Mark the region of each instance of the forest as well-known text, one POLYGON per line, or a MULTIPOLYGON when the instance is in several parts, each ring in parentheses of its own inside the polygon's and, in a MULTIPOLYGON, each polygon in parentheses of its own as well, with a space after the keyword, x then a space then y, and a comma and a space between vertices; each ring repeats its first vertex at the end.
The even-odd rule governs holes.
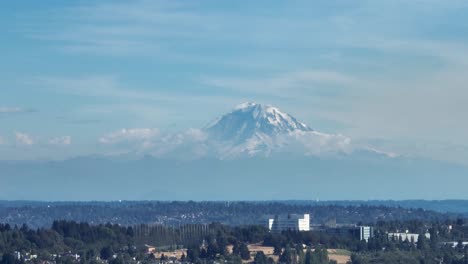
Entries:
POLYGON ((31 227, 37 228, 50 226, 54 220, 59 219, 97 224, 113 223, 122 225, 157 224, 177 226, 187 224, 206 224, 217 222, 233 226, 258 224, 261 217, 265 215, 272 215, 288 213, 310 213, 313 224, 321 224, 332 218, 336 219, 338 223, 375 223, 379 221, 406 220, 432 220, 455 219, 461 215, 452 213, 441 213, 428 210, 396 207, 361 205, 348 205, 344 206, 329 204, 319 204, 312 202, 303 202, 299 203, 274 201, 270 202, 198 202, 130 201, 102 202, 5 202, 0 202, 0 222, 19 225, 26 224, 31 227))
POLYGON ((327 249, 337 249, 350 252, 350 263, 435 263, 468 264, 467 248, 461 243, 454 247, 443 242, 462 241, 468 236, 468 227, 465 223, 465 219, 460 218, 452 220, 408 220, 378 221, 374 226, 376 235, 367 242, 350 235, 332 235, 322 231, 299 232, 287 231, 280 233, 271 233, 265 227, 257 225, 232 226, 215 223, 205 225, 195 224, 181 226, 145 225, 126 226, 115 224, 98 224, 61 220, 54 221, 49 228, 30 228, 26 225, 21 226, 5 224, 0 224, 0 243, 1 263, 167 263, 168 259, 164 254, 165 250, 185 249, 184 253, 177 261, 181 263, 243 263, 248 262, 256 264, 265 263, 335 263, 329 258, 327 249), (397 230, 410 230, 421 235, 418 242, 389 239, 387 233, 397 230), (268 256, 262 252, 250 252, 248 246, 254 244, 274 248, 273 255, 268 256), (154 246, 159 255, 148 252, 148 244, 154 246), (425 232, 430 233, 430 239, 423 236, 425 232))

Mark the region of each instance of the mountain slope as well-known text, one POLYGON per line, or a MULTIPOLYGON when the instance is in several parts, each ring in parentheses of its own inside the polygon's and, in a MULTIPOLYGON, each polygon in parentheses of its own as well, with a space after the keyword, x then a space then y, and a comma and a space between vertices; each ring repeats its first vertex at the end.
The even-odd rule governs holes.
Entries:
POLYGON ((242 156, 246 154, 249 156, 268 156, 273 153, 290 152, 312 155, 320 153, 324 151, 337 153, 346 152, 350 144, 350 139, 340 135, 334 135, 322 133, 314 130, 287 113, 282 112, 277 108, 270 105, 264 105, 251 102, 247 102, 239 105, 231 112, 222 116, 204 129, 210 140, 218 141, 218 148, 217 153, 221 158, 242 156))
POLYGON ((205 129, 208 133, 216 139, 233 141, 237 143, 245 142, 249 140, 253 137, 261 135, 270 136, 287 133, 295 131, 311 131, 313 130, 306 125, 298 121, 293 117, 288 114, 281 112, 278 108, 268 105, 263 105, 252 102, 249 102, 238 105, 232 112, 224 115, 206 128, 205 129))

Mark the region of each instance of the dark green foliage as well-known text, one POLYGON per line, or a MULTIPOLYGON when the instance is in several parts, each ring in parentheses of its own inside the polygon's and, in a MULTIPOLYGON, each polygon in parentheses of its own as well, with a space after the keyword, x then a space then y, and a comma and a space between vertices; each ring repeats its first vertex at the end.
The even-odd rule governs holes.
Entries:
POLYGON ((309 249, 306 252, 304 260, 304 264, 327 264, 330 262, 328 257, 328 253, 327 249, 324 248, 319 246, 313 251, 309 249))
POLYGON ((242 264, 242 260, 240 256, 234 255, 231 255, 227 256, 225 260, 226 260, 226 263, 233 264, 242 264))
POLYGON ((100 252, 100 258, 106 260, 107 260, 111 259, 114 253, 112 249, 108 246, 106 246, 102 248, 100 252))
POLYGON ((261 251, 260 251, 256 253, 254 259, 254 264, 267 264, 267 258, 265 254, 261 251))
POLYGON ((240 256, 243 260, 247 260, 250 259, 250 253, 246 243, 242 242, 238 242, 234 245, 233 250, 233 254, 240 256))
POLYGON ((18 260, 15 257, 13 253, 4 253, 2 257, 0 263, 1 264, 18 264, 22 262, 18 260))
POLYGON ((309 212, 316 223, 322 223, 331 218, 336 218, 345 223, 388 221, 396 220, 401 221, 416 219, 427 221, 442 220, 449 218, 456 219, 457 215, 437 213, 429 210, 415 209, 410 210, 397 207, 389 207, 378 205, 373 206, 367 205, 338 205, 307 202, 290 203, 286 202, 165 202, 158 201, 148 202, 137 202, 126 201, 122 202, 75 202, 71 203, 65 202, 48 203, 36 202, 4 202, 6 206, 0 206, 0 222, 7 222, 20 225, 26 222, 31 227, 49 227, 54 220, 66 218, 68 220, 101 224, 111 222, 126 226, 163 221, 165 225, 220 222, 229 225, 238 225, 258 223, 258 217, 267 214, 279 214, 303 212, 309 212), (182 215, 198 215, 194 218, 183 218, 182 215))
POLYGON ((287 263, 285 264, 291 263, 293 262, 293 258, 292 249, 288 248, 285 248, 279 258, 279 262, 282 263, 287 263))
MULTIPOLYGON (((0 263, 22 263, 13 257, 13 251, 36 254, 40 260, 54 261, 50 254, 62 254, 54 260, 58 263, 77 263, 72 254, 78 253, 81 257, 79 263, 97 263, 97 256, 111 264, 128 263, 149 263, 167 260, 165 256, 156 260, 152 254, 145 254, 143 244, 135 237, 146 230, 150 233, 155 230, 166 236, 167 241, 193 241, 193 244, 187 243, 188 248, 185 260, 192 263, 240 263, 251 258, 247 244, 254 243, 273 246, 280 263, 322 264, 331 263, 326 248, 345 249, 354 253, 352 257, 352 263, 371 263, 468 264, 467 250, 460 242, 458 247, 444 246, 441 241, 465 241, 468 236, 468 229, 464 221, 447 219, 443 222, 435 221, 379 221, 375 226, 375 236, 367 242, 359 240, 351 234, 329 234, 323 231, 270 233, 262 226, 242 226, 232 227, 218 224, 171 227, 139 228, 125 227, 113 224, 97 225, 64 221, 55 221, 50 229, 31 229, 25 225, 19 226, 0 225, 0 263), (420 233, 419 242, 396 240, 389 238, 387 233, 398 230, 409 230, 420 233), (233 254, 228 253, 227 246, 233 244, 233 254), (431 234, 430 240, 424 236, 426 231, 431 234), (304 252, 303 245, 307 246, 308 250, 304 252)), ((272 263, 272 259, 258 251, 253 260, 253 264, 272 263)), ((167 244, 167 249, 175 248, 179 245, 167 244)))
POLYGON ((187 255, 186 257, 187 261, 192 262, 197 262, 197 261, 200 257, 200 250, 198 246, 192 246, 194 247, 189 247, 187 250, 187 255))
POLYGON ((109 261, 109 264, 125 264, 125 262, 123 258, 119 257, 116 258, 109 261))

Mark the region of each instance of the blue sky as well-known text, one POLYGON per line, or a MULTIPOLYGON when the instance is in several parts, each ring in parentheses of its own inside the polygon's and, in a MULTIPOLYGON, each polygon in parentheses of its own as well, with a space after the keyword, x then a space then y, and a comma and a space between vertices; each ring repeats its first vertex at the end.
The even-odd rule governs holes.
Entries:
POLYGON ((241 102, 251 100, 274 105, 298 118, 316 130, 346 135, 354 141, 404 155, 468 164, 468 126, 466 120, 468 91, 468 22, 466 16, 468 4, 464 1, 227 1, 36 1, 6 2, 0 10, 0 48, 2 52, 0 63, 0 159, 56 159, 81 155, 104 154, 112 151, 99 140, 123 128, 150 131, 184 131, 191 128, 200 128, 241 102))

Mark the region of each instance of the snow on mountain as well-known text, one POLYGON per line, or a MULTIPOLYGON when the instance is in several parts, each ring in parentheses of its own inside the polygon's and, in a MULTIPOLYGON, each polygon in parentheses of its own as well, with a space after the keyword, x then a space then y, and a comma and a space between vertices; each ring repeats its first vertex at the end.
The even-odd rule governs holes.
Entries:
POLYGON ((123 129, 101 137, 99 142, 106 145, 115 153, 133 152, 139 154, 148 154, 156 157, 190 159, 213 157, 221 159, 228 159, 246 157, 269 157, 274 155, 325 156, 330 156, 363 152, 373 155, 383 155, 389 157, 397 157, 393 152, 389 154, 369 147, 358 146, 352 143, 350 138, 339 134, 328 134, 314 130, 290 115, 281 111, 277 108, 269 105, 264 105, 252 102, 247 102, 237 106, 230 112, 222 116, 202 129, 190 129, 184 132, 174 133, 164 133, 156 129, 123 129))
POLYGON ((277 108, 269 105, 264 105, 252 102, 246 102, 235 107, 233 111, 222 116, 204 129, 210 138, 219 142, 223 142, 223 146, 218 153, 222 157, 233 157, 245 154, 252 156, 263 155, 267 156, 275 152, 295 152, 299 151, 307 155, 316 155, 324 152, 331 153, 337 153, 348 152, 350 147, 350 139, 341 135, 335 135, 322 133, 315 131, 289 114, 282 112, 277 108))
POLYGON ((224 115, 204 129, 210 134, 210 135, 219 140, 227 140, 239 143, 250 140, 254 137, 262 137, 262 135, 272 136, 279 134, 288 133, 294 131, 311 131, 313 130, 306 125, 298 121, 293 117, 288 114, 281 112, 279 109, 269 105, 264 105, 251 102, 247 102, 239 105, 231 112, 224 115))

